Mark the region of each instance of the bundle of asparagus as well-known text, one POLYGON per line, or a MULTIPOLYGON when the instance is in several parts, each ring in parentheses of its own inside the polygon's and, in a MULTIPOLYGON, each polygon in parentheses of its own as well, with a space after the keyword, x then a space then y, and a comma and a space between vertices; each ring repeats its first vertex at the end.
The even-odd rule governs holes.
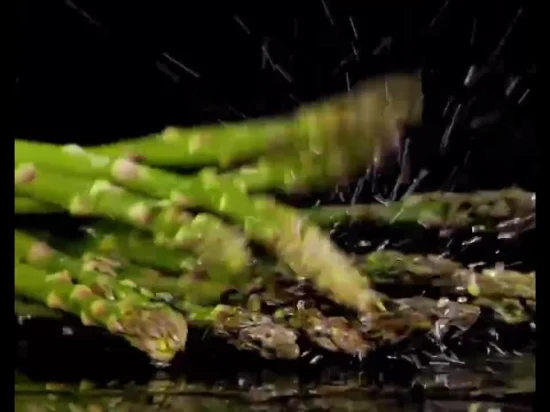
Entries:
POLYGON ((405 126, 417 125, 421 117, 421 83, 415 76, 393 75, 370 81, 353 93, 301 108, 289 116, 218 126, 167 129, 159 134, 97 147, 62 146, 15 140, 15 213, 28 214, 68 213, 76 219, 82 216, 97 218, 80 241, 15 231, 15 275, 16 313, 58 316, 58 312, 45 310, 44 306, 79 316, 84 324, 94 324, 120 335, 155 360, 169 361, 185 347, 187 321, 192 327, 207 328, 240 349, 254 351, 267 358, 296 359, 303 351, 297 340, 303 336, 310 344, 329 351, 361 356, 382 344, 395 343, 415 331, 441 330, 441 323, 466 329, 476 321, 481 306, 493 308, 508 323, 527 319, 535 301, 534 275, 511 272, 475 272, 451 261, 425 256, 409 256, 391 252, 376 252, 361 258, 349 256, 339 249, 321 227, 360 219, 383 224, 417 221, 426 226, 451 227, 474 225, 496 227, 503 222, 534 217, 534 195, 517 189, 469 194, 432 193, 411 195, 387 205, 324 206, 306 210, 293 208, 271 198, 264 192, 281 190, 292 193, 345 182, 380 162, 396 148, 405 126), (384 295, 376 288, 387 283, 433 287, 442 295, 470 296, 469 304, 414 296, 399 300, 384 295), (207 166, 196 175, 183 175, 163 170, 163 166, 207 166), (219 173, 210 166, 227 168, 246 161, 246 165, 219 173), (253 252, 261 245, 267 256, 253 252), (511 316, 510 302, 517 303, 511 316))

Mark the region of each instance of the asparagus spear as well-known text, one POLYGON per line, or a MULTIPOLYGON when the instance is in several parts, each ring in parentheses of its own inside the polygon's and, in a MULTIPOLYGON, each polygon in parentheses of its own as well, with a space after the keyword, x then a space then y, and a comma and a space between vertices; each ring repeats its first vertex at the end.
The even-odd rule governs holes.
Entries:
MULTIPOLYGON (((466 293, 474 297, 481 296, 493 299, 508 298, 536 299, 535 273, 524 273, 498 268, 479 270, 470 269, 455 261, 436 255, 405 254, 392 250, 380 250, 356 258, 356 265, 362 273, 367 274, 376 285, 388 284, 425 286, 440 289, 442 295, 447 293, 460 294, 466 293)), ((193 289, 199 296, 209 296, 214 302, 222 293, 240 285, 222 284, 218 283, 216 288, 204 287, 204 276, 199 276, 197 283, 192 277, 183 277, 178 283, 178 289, 183 291, 187 288, 193 289)), ((179 273, 181 266, 179 256, 173 251, 153 245, 150 239, 136 234, 140 240, 140 250, 155 250, 154 255, 161 257, 163 269, 170 272, 179 273)), ((261 276, 268 276, 269 272, 277 273, 282 268, 256 265, 254 272, 261 276)), ((121 242, 130 243, 125 237, 129 235, 122 230, 117 229, 107 234, 105 243, 110 243, 109 237, 122 238, 121 242)), ((137 252, 119 250, 121 256, 129 259, 139 264, 139 258, 132 258, 137 252)), ((87 250, 96 250, 103 254, 102 248, 94 249, 92 244, 86 243, 87 250)), ((156 264, 147 262, 142 259, 141 263, 147 266, 153 266, 156 264)), ((101 233, 101 227, 95 233, 101 233)), ((141 253, 144 257, 147 253, 141 253)))
MULTIPOLYGON (((336 223, 348 223, 356 221, 369 221, 381 224, 420 224, 429 228, 456 228, 474 225, 483 226, 488 229, 506 230, 509 226, 517 225, 523 221, 527 224, 534 224, 535 206, 535 194, 516 188, 510 188, 502 190, 467 193, 436 192, 408 195, 403 200, 384 204, 368 204, 333 206, 320 206, 310 209, 300 210, 320 226, 331 226, 336 223)), ((268 173, 273 173, 266 163, 250 169, 243 168, 236 172, 225 174, 253 191, 263 188, 263 181, 271 181, 268 173), (265 178, 260 176, 266 174, 265 178)), ((15 197, 15 213, 48 213, 60 211, 54 205, 42 203, 34 199, 15 197)), ((272 167, 288 171, 290 167, 283 163, 277 163, 272 167)), ((294 187, 291 179, 285 179, 289 182, 288 190, 294 187)), ((277 184, 266 184, 277 188, 277 184)))
MULTIPOLYGON (((524 322, 533 318, 529 311, 535 312, 535 295, 536 291, 533 274, 495 269, 487 269, 479 272, 466 268, 458 262, 438 256, 406 254, 390 250, 375 251, 357 260, 360 268, 370 274, 375 285, 389 284, 420 285, 435 287, 441 290, 441 296, 448 292, 461 294, 466 292, 473 297, 472 305, 491 309, 498 320, 510 324, 524 322), (524 305, 519 299, 526 300, 524 305)), ((348 321, 338 316, 325 316, 315 305, 315 294, 311 290, 296 292, 297 284, 293 281, 286 285, 290 279, 280 282, 276 279, 284 274, 284 270, 275 266, 256 267, 257 272, 260 276, 252 285, 247 306, 256 311, 261 310, 261 304, 278 308, 274 313, 275 319, 282 319, 296 329, 302 330, 313 343, 328 350, 360 355, 368 350, 357 333, 357 329, 348 321), (313 296, 309 308, 304 306, 304 296, 313 296), (261 295, 257 294, 257 290, 262 290, 261 295)), ((210 304, 217 302, 222 295, 235 288, 230 285, 208 282, 204 278, 185 275, 177 279, 156 274, 150 281, 159 292, 172 293, 178 296, 194 296, 197 303, 210 304)), ((137 267, 129 271, 134 274, 145 271, 141 268, 137 267)), ((135 283, 147 286, 139 275, 135 283)))
POLYGON ((186 128, 174 127, 169 127, 157 134, 132 139, 104 145, 86 148, 92 153, 114 157, 125 155, 145 160, 148 164, 160 166, 178 166, 193 167, 215 165, 226 167, 256 157, 266 151, 283 147, 296 135, 297 130, 290 116, 272 119, 261 119, 244 122, 186 128))
POLYGON ((34 166, 22 165, 16 171, 16 192, 37 197, 66 208, 73 215, 99 214, 106 217, 116 219, 134 226, 154 233, 160 242, 189 248, 197 254, 200 263, 209 268, 212 276, 219 273, 226 277, 233 277, 235 282, 245 278, 246 269, 252 258, 246 244, 246 239, 236 230, 215 217, 204 213, 194 216, 173 206, 167 206, 154 200, 124 190, 105 181, 95 181, 65 176, 41 169, 37 171, 34 166))
MULTIPOLYGON (((189 128, 167 128, 160 134, 88 149, 93 153, 115 157, 130 155, 145 159, 146 163, 153 165, 203 166, 211 164, 225 166, 277 151, 293 154, 324 152, 334 165, 343 161, 328 149, 353 149, 347 151, 347 157, 357 158, 361 154, 371 156, 377 144, 382 146, 398 137, 402 123, 419 123, 421 119, 422 101, 421 84, 418 76, 395 74, 380 77, 366 82, 351 93, 302 107, 293 115, 270 119, 263 119, 223 125, 189 128)), ((376 149, 383 150, 384 146, 376 149)))
POLYGON ((467 268, 455 261, 435 255, 423 255, 405 254, 395 251, 385 250, 375 252, 359 258, 359 264, 365 272, 369 274, 374 282, 378 284, 390 283, 423 285, 449 289, 453 292, 465 292, 475 297, 480 296, 491 298, 513 298, 536 299, 535 273, 524 273, 497 268, 493 269, 485 269, 480 272, 467 268))
MULTIPOLYGON (((272 250, 298 275, 313 279, 317 287, 326 292, 337 301, 363 312, 376 309, 378 301, 368 288, 368 281, 354 268, 346 255, 337 249, 318 227, 312 225, 300 214, 293 209, 277 203, 268 198, 251 198, 238 188, 230 184, 224 184, 212 174, 203 174, 197 178, 182 181, 180 176, 138 165, 127 160, 112 164, 113 177, 132 189, 144 192, 150 190, 161 197, 174 193, 173 199, 181 199, 184 193, 203 206, 217 211, 235 220, 242 225, 247 235, 272 250)), ((101 210, 106 216, 121 220, 143 229, 153 231, 173 228, 174 221, 166 222, 167 218, 155 208, 155 203, 137 195, 122 191, 104 181, 91 184, 87 181, 71 178, 40 169, 31 164, 22 164, 17 168, 15 181, 16 193, 31 196, 62 205, 74 214, 101 210)), ((42 152, 42 146, 33 145, 24 153, 32 159, 34 151, 37 157, 57 158, 56 154, 68 154, 52 147, 42 152)), ((231 254, 231 268, 241 267, 244 261, 231 254)), ((221 246, 207 251, 215 255, 221 252, 221 246)), ((83 163, 69 154, 69 159, 76 160, 77 170, 83 163)), ((59 156, 60 166, 64 161, 64 156, 59 156)), ((89 167, 88 171, 101 169, 89 167)), ((107 171, 112 170, 107 164, 107 171)))
POLYGON ((483 191, 468 193, 434 192, 430 193, 408 195, 403 200, 384 204, 369 204, 346 206, 327 206, 310 209, 304 212, 314 221, 322 226, 329 226, 336 222, 340 223, 354 221, 370 221, 382 224, 389 224, 416 223, 429 228, 457 228, 475 225, 496 229, 504 222, 516 219, 528 219, 533 217, 535 213, 535 195, 516 188, 510 188, 505 190, 495 191, 483 191))
POLYGON ((53 309, 58 309, 79 316, 83 324, 103 326, 112 333, 123 337, 132 345, 148 354, 153 360, 161 362, 169 362, 177 352, 184 349, 187 335, 186 323, 180 315, 162 306, 149 310, 135 305, 128 301, 116 301, 108 300, 96 294, 88 287, 82 284, 73 284, 69 273, 65 271, 50 274, 28 265, 16 262, 15 267, 15 291, 16 295, 41 302, 53 309))
POLYGON ((43 202, 37 201, 37 200, 25 197, 17 197, 17 195, 14 199, 14 210, 16 214, 44 214, 64 212, 61 208, 57 207, 54 205, 43 202))
POLYGON ((34 317, 47 318, 60 319, 62 316, 62 312, 51 309, 43 305, 38 304, 25 301, 21 299, 14 299, 14 309, 15 315, 19 318, 25 318, 34 317))
POLYGON ((141 316, 145 318, 150 318, 163 323, 178 322, 182 325, 176 325, 181 332, 176 337, 185 344, 186 326, 184 319, 177 313, 170 309, 167 305, 151 301, 153 293, 142 287, 138 289, 134 283, 128 281, 120 282, 112 273, 99 271, 97 265, 90 261, 82 261, 63 254, 53 249, 47 244, 17 229, 14 233, 15 256, 22 262, 49 272, 63 271, 83 285, 89 288, 94 294, 109 300, 118 300, 134 308, 134 310, 143 312, 141 316))

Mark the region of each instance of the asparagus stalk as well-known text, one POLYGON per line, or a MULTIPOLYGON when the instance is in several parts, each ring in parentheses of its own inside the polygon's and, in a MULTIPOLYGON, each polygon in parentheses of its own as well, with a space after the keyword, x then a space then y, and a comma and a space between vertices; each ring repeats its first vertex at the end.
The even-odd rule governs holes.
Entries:
POLYGON ((69 273, 65 271, 50 274, 28 265, 16 261, 15 268, 15 295, 41 302, 50 308, 57 309, 79 316, 84 325, 95 325, 102 326, 114 334, 123 337, 132 345, 148 354, 153 360, 161 362, 169 362, 177 352, 184 349, 187 335, 186 323, 180 315, 162 306, 165 309, 150 310, 137 306, 127 301, 115 301, 106 299, 92 291, 89 287, 79 283, 73 284, 69 273))
POLYGON ((482 191, 470 193, 435 192, 429 193, 408 195, 403 200, 384 204, 367 204, 347 206, 327 206, 310 209, 305 212, 313 221, 323 226, 354 221, 368 221, 386 225, 417 223, 427 228, 457 228, 476 225, 489 229, 497 229, 505 222, 516 219, 531 219, 535 213, 535 195, 516 188, 510 188, 505 190, 493 191, 482 191))
MULTIPOLYGON (((535 194, 516 188, 510 188, 502 190, 465 193, 435 192, 409 195, 400 201, 392 201, 385 204, 370 204, 323 206, 301 210, 314 222, 322 226, 360 221, 371 221, 382 225, 417 224, 430 228, 457 228, 469 226, 478 226, 478 229, 497 229, 504 230, 515 223, 534 221, 535 209, 535 194)), ((271 181, 267 174, 279 167, 291 174, 297 175, 289 165, 280 162, 273 165, 273 169, 266 163, 259 164, 254 168, 243 168, 238 171, 224 175, 245 186, 251 191, 264 189, 262 181, 271 181), (266 177, 256 177, 265 173, 266 177)), ((53 205, 40 202, 34 199, 15 197, 15 213, 48 213, 61 211, 53 205)), ((295 181, 288 177, 289 186, 266 183, 266 187, 282 187, 291 190, 295 181)))
POLYGON ((295 124, 290 116, 280 118, 256 120, 212 126, 213 125, 187 128, 169 127, 157 134, 141 137, 100 146, 88 147, 89 152, 111 157, 128 156, 143 159, 147 164, 159 166, 172 166, 195 167, 214 165, 225 167, 251 159, 267 151, 287 146, 296 135, 298 131, 295 124))
POLYGON ((485 269, 480 272, 467 268, 455 261, 435 255, 423 255, 405 254, 395 251, 386 250, 374 252, 359 258, 359 266, 370 275, 375 284, 391 283, 432 286, 449 290, 454 293, 466 293, 474 297, 497 298, 511 298, 536 299, 535 273, 524 273, 497 268, 493 269, 485 269))
POLYGON ((366 82, 351 93, 302 107, 293 115, 269 119, 263 119, 223 125, 189 128, 168 128, 159 134, 98 147, 89 148, 89 152, 114 157, 130 155, 144 159, 147 164, 164 166, 168 165, 189 166, 219 165, 223 167, 279 150, 288 154, 318 153, 323 152, 335 167, 340 167, 343 159, 328 150, 347 149, 345 158, 356 158, 366 154, 370 157, 374 150, 383 150, 385 145, 397 137, 403 124, 415 124, 421 121, 422 99, 421 84, 418 76, 395 74, 380 77, 366 82))
POLYGON ((21 299, 14 299, 14 309, 15 315, 19 318, 32 318, 36 317, 43 318, 49 318, 58 319, 62 318, 62 312, 51 309, 43 305, 38 304, 25 301, 21 299))
POLYGON ((40 214, 59 213, 64 211, 60 208, 54 205, 43 202, 37 201, 37 200, 25 197, 17 197, 17 195, 14 199, 14 210, 16 214, 40 214))
MULTIPOLYGON (((370 311, 377 307, 378 301, 368 288, 368 281, 351 264, 347 256, 336 248, 317 226, 312 225, 300 214, 291 208, 277 203, 268 198, 251 198, 240 189, 230 184, 225 184, 213 175, 204 173, 197 178, 182 181, 180 176, 138 165, 124 159, 113 164, 111 169, 107 158, 107 172, 113 171, 113 178, 122 182, 129 188, 144 192, 151 190, 153 195, 164 197, 172 193, 174 199, 182 199, 184 193, 203 206, 218 211, 240 223, 248 236, 274 251, 297 275, 311 278, 321 290, 326 291, 334 300, 363 312, 370 311)), ((22 164, 17 168, 15 183, 17 193, 49 201, 65 207, 74 214, 101 211, 103 215, 123 221, 143 229, 155 232, 174 228, 174 217, 168 222, 167 211, 174 209, 159 208, 158 204, 137 195, 123 191, 105 181, 97 181, 91 184, 87 181, 60 175, 36 167, 31 164, 22 164)), ((51 160, 55 157, 71 171, 75 159, 77 169, 83 165, 78 156, 74 156, 55 148, 32 144, 25 150, 16 151, 16 161, 20 152, 32 158, 35 151, 37 158, 45 157, 51 160), (64 163, 65 154, 72 162, 64 163)), ((249 259, 242 259, 242 252, 237 259, 234 253, 229 254, 227 246, 223 244, 216 248, 207 248, 209 253, 215 255, 228 255, 230 269, 242 269, 243 263, 248 263, 249 259)), ((103 169, 89 167, 88 172, 103 169)), ((198 252, 205 253, 201 247, 198 252)))
POLYGON ((247 241, 239 232, 214 216, 204 213, 194 216, 173 206, 126 191, 105 181, 97 181, 63 176, 47 170, 36 170, 34 166, 22 165, 16 171, 16 192, 46 200, 65 208, 73 215, 99 215, 121 221, 155 234, 158 242, 190 248, 197 254, 200 263, 209 268, 212 276, 219 273, 226 277, 232 277, 235 282, 245 278, 246 269, 252 258, 246 245, 247 241))
MULTIPOLYGON (((371 204, 323 206, 302 210, 312 221, 324 227, 361 221, 372 222, 383 225, 419 224, 427 228, 446 228, 455 229, 474 225, 476 231, 492 230, 506 231, 531 228, 536 225, 535 194, 511 188, 499 191, 466 193, 447 193, 441 192, 410 195, 401 201, 383 204, 371 204), (476 198, 476 205, 468 200, 469 195, 476 198), (439 196, 439 200, 434 199, 439 196)), ((278 167, 292 175, 298 175, 291 166, 280 162, 274 162, 273 169, 269 168, 267 161, 254 167, 242 168, 238 172, 226 173, 225 178, 229 177, 241 185, 246 186, 249 191, 264 189, 268 187, 279 187, 288 191, 301 188, 301 179, 284 178, 285 184, 273 183, 278 177, 271 178, 269 174, 278 167)), ((15 212, 20 214, 29 213, 54 213, 63 211, 53 205, 18 196, 15 200, 15 212)))
MULTIPOLYGON (((443 296, 448 293, 462 294, 467 293, 472 299, 472 305, 491 309, 498 320, 510 324, 530 321, 533 317, 529 310, 535 312, 536 292, 534 273, 523 273, 498 268, 479 271, 472 270, 453 260, 434 255, 424 255, 406 254, 390 250, 380 250, 358 258, 358 267, 370 275, 376 286, 387 284, 424 286, 438 288, 443 296), (521 304, 520 299, 526 302, 521 304)), ((340 317, 327 317, 314 307, 302 308, 299 302, 305 294, 313 296, 312 291, 296 293, 292 290, 297 285, 293 281, 288 289, 276 282, 275 278, 281 275, 281 268, 267 266, 255 268, 260 276, 256 282, 256 287, 267 289, 268 294, 262 292, 261 297, 253 294, 247 303, 248 307, 257 310, 261 303, 278 307, 274 314, 275 319, 284 318, 287 323, 304 332, 312 342, 330 351, 337 351, 352 354, 363 353, 365 346, 360 344, 353 326, 347 320, 345 325, 340 317)), ((174 293, 179 296, 195 296, 195 302, 209 304, 215 303, 225 293, 235 288, 230 285, 211 282, 205 282, 203 278, 185 275, 177 279, 164 276, 158 273, 152 282, 159 292, 174 293)), ((130 273, 140 273, 139 266, 130 273)))

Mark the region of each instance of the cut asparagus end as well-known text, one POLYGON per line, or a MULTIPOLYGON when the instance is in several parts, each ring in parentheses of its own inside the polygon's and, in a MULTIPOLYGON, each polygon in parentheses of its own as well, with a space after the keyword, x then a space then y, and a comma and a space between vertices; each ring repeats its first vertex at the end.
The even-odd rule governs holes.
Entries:
POLYGON ((218 305, 215 309, 213 315, 215 332, 219 335, 228 337, 238 348, 245 350, 253 350, 258 352, 265 358, 289 359, 289 360, 298 358, 300 354, 300 349, 297 343, 297 335, 294 331, 276 323, 268 316, 259 313, 247 311, 241 308, 223 305, 218 305))

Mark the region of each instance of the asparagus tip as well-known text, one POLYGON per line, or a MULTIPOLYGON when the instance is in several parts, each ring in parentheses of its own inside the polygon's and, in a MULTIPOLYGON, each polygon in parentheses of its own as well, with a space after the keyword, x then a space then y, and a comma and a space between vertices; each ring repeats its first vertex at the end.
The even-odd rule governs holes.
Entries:
POLYGON ((325 317, 320 312, 316 311, 310 318, 310 327, 306 328, 307 335, 312 341, 321 347, 332 352, 341 352, 349 355, 361 357, 367 353, 369 346, 358 330, 354 329, 344 317, 325 317))
POLYGON ((135 310, 129 310, 119 319, 121 327, 121 332, 130 342, 134 346, 148 354, 151 359, 158 362, 167 362, 171 361, 178 351, 184 351, 187 338, 187 324, 182 315, 169 308, 141 309, 135 310))
POLYGON ((217 334, 233 337, 234 342, 238 348, 258 351, 263 357, 270 358, 287 359, 287 360, 299 358, 300 353, 300 349, 297 343, 297 336, 296 332, 281 325, 275 323, 272 318, 263 314, 244 310, 244 309, 222 305, 217 306, 215 320, 215 327, 217 334))

